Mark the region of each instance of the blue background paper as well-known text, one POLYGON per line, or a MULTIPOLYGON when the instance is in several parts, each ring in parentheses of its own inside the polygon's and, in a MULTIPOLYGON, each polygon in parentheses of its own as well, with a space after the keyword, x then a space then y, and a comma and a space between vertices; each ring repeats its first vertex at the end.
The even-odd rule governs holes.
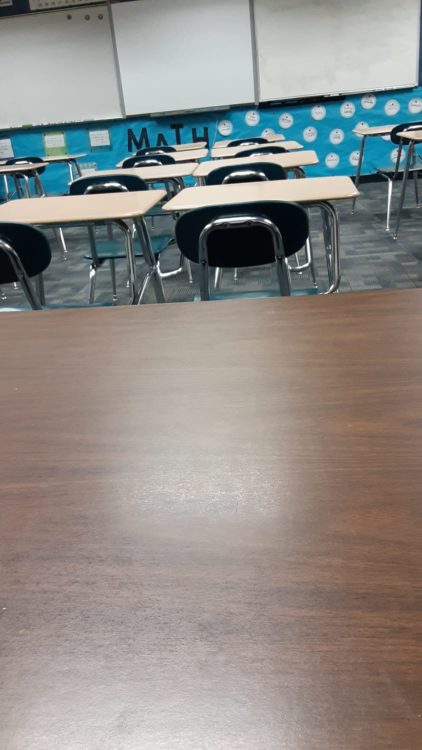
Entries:
MULTIPOLYGON (((258 109, 252 107, 151 118, 144 117, 113 121, 53 126, 50 131, 64 131, 69 153, 83 152, 88 155, 81 160, 81 165, 99 169, 111 168, 131 151, 136 151, 136 140, 143 146, 147 135, 150 146, 165 142, 172 145, 178 141, 185 143, 208 137, 211 146, 216 140, 264 134, 268 132, 282 133, 286 139, 299 141, 307 148, 317 150, 320 165, 308 169, 308 174, 314 176, 333 174, 351 175, 355 173, 360 140, 352 131, 360 123, 371 125, 394 124, 422 119, 422 87, 409 90, 351 96, 339 101, 326 99, 312 104, 298 104, 258 109), (90 149, 89 130, 109 128, 112 148, 102 152, 90 149)), ((11 138, 15 156, 44 155, 43 136, 49 129, 37 127, 3 132, 0 137, 11 138)), ((368 138, 362 173, 373 173, 377 167, 392 163, 395 155, 395 149, 388 138, 368 138)), ((48 166, 42 178, 47 192, 66 192, 69 176, 65 165, 48 166)))

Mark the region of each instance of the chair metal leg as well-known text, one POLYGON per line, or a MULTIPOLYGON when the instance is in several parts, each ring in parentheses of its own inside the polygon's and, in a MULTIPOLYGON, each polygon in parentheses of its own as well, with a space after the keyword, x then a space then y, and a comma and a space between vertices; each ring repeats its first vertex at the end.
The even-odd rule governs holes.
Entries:
POLYGON ((282 296, 291 296, 291 290, 290 273, 288 263, 286 258, 276 257, 276 266, 280 292, 282 296))
POLYGON ((330 284, 325 294, 332 294, 338 290, 341 280, 340 253, 339 223, 336 211, 332 204, 326 200, 315 204, 322 210, 324 237, 326 245, 327 267, 329 275, 330 284))
MULTIPOLYGON (((136 218, 136 226, 143 252, 145 261, 150 271, 152 280, 154 287, 157 302, 164 303, 165 301, 164 289, 155 257, 152 248, 146 224, 143 217, 136 218)), ((135 293, 133 298, 135 305, 139 294, 135 293)), ((131 242, 130 231, 129 233, 129 239, 131 242)))
POLYGON ((186 268, 188 279, 189 284, 193 284, 192 268, 190 260, 186 259, 185 260, 186 268))
POLYGON ((418 171, 417 172, 416 170, 412 173, 414 186, 415 194, 416 205, 418 208, 419 204, 419 199, 418 180, 418 171))
POLYGON ((391 208, 393 189, 393 181, 392 179, 388 177, 388 181, 387 204, 387 208, 386 227, 386 231, 389 232, 390 230, 391 208))
POLYGON ((214 279, 214 287, 215 289, 219 289, 221 285, 222 278, 223 272, 222 268, 215 268, 214 279))
POLYGON ((309 261, 309 266, 311 273, 313 285, 316 288, 318 288, 316 277, 315 266, 312 245, 310 235, 306 242, 305 249, 307 264, 309 261))
POLYGON ((67 248, 64 237, 63 231, 61 227, 58 227, 54 229, 54 231, 55 235, 58 242, 61 246, 62 250, 63 258, 65 261, 67 257, 67 248))
POLYGON ((403 174, 402 183, 396 221, 395 231, 393 239, 397 240, 400 224, 401 219, 401 215, 404 203, 409 172, 410 166, 412 162, 414 149, 414 144, 411 142, 408 147, 407 157, 403 174))
POLYGON ((110 259, 109 263, 110 263, 111 280, 112 284, 112 300, 114 306, 117 303, 118 299, 117 295, 116 276, 116 272, 115 259, 110 259))
MULTIPOLYGON (((361 139, 357 169, 355 179, 355 185, 357 189, 359 186, 360 180, 364 153, 366 138, 365 134, 361 139)), ((356 205, 356 196, 352 202, 352 213, 356 212, 355 211, 356 205)))
POLYGON ((96 276, 97 268, 94 264, 90 264, 89 281, 89 296, 88 300, 89 304, 93 304, 95 299, 96 276))
POLYGON ((37 275, 36 280, 36 288, 39 300, 41 305, 45 306, 46 303, 45 296, 44 281, 42 273, 37 275))
POLYGON ((236 267, 234 269, 233 276, 233 280, 236 284, 238 281, 238 268, 236 267))

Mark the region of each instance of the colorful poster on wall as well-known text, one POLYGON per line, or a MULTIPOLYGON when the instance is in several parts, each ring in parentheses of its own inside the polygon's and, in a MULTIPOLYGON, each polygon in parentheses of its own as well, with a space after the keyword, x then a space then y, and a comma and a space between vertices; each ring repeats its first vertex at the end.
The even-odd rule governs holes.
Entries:
POLYGON ((43 135, 44 146, 45 156, 60 156, 67 155, 66 137, 64 132, 51 132, 43 135))

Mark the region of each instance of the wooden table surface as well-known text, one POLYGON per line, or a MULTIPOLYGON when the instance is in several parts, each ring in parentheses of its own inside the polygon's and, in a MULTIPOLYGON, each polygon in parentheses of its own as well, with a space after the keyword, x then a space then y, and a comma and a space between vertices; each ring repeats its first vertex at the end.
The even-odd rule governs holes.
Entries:
MULTIPOLYGON (((184 150, 180 150, 173 152, 167 153, 174 161, 179 162, 196 162, 202 159, 207 157, 209 152, 207 148, 194 148, 196 149, 184 150)), ((135 156, 135 154, 132 154, 125 157, 124 159, 117 163, 116 167, 121 167, 124 161, 131 156, 135 156)), ((152 153, 149 158, 153 159, 154 155, 152 153)))
POLYGON ((216 169, 229 166, 250 165, 254 166, 252 161, 277 164, 287 169, 292 168, 319 164, 318 156, 314 150, 304 150, 302 151, 295 151, 286 153, 272 154, 267 155, 263 154, 255 157, 236 157, 229 159, 225 159, 223 163, 217 160, 204 161, 197 165, 194 173, 195 177, 202 177, 206 176, 216 169))
POLYGON ((193 175, 198 166, 196 162, 177 163, 159 166, 128 168, 120 168, 101 170, 96 170, 91 176, 114 175, 118 176, 130 174, 138 176, 147 181, 162 180, 168 178, 183 177, 193 175))
POLYGON ((410 141, 418 142, 422 141, 422 129, 418 129, 417 131, 416 129, 412 131, 406 130, 398 132, 397 134, 399 137, 408 139, 410 141))
POLYGON ((164 210, 175 211, 184 211, 210 205, 228 205, 245 202, 266 201, 288 201, 302 203, 313 203, 319 201, 343 200, 352 198, 359 194, 351 179, 346 176, 334 176, 330 177, 309 178, 255 182, 191 187, 182 190, 163 206, 164 210))
POLYGON ((23 199, 8 202, 0 206, 0 221, 20 222, 37 225, 52 224, 79 223, 134 218, 145 214, 167 194, 164 190, 146 190, 126 193, 100 194, 50 197, 23 199))
POLYGON ((364 126, 366 127, 357 126, 353 131, 355 134, 369 136, 376 136, 380 135, 380 136, 389 134, 395 126, 390 124, 389 125, 371 126, 364 126))
POLYGON ((33 163, 27 162, 19 164, 0 165, 0 176, 3 175, 14 174, 28 172, 35 172, 41 168, 46 167, 50 164, 45 161, 41 162, 33 163))
POLYGON ((422 291, 336 294, 332 297, 184 304, 2 315, 0 330, 3 351, 0 392, 2 421, 0 503, 0 747, 4 750, 419 750, 422 746, 422 651, 421 647, 422 501, 422 291))
POLYGON ((51 163, 59 163, 63 162, 64 163, 82 158, 87 156, 87 153, 75 153, 77 154, 72 154, 53 156, 43 157, 46 162, 51 163))
MULTIPOLYGON (((266 142, 270 143, 276 141, 281 141, 286 140, 284 135, 282 134, 273 133, 266 136, 258 136, 264 138, 266 142)), ((217 141, 213 144, 213 148, 223 148, 228 147, 230 143, 234 140, 238 140, 238 138, 234 138, 230 139, 217 141)), ((245 136, 244 141, 248 140, 248 136, 245 136)), ((252 139, 257 136, 251 136, 252 139)))

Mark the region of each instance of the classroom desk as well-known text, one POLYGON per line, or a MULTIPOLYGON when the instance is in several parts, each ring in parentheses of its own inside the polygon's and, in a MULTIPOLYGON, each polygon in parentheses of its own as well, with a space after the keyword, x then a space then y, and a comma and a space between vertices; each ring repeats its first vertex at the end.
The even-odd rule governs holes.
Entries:
MULTIPOLYGON (((38 175, 38 169, 49 166, 48 162, 44 161, 42 162, 32 163, 28 162, 23 164, 0 165, 0 178, 3 178, 4 188, 7 201, 10 195, 9 192, 9 187, 7 181, 8 176, 13 177, 20 174, 26 176, 33 177, 37 182, 37 189, 41 192, 43 191, 42 184, 38 175)), ((18 196, 20 195, 21 190, 15 180, 15 185, 18 196)), ((30 191, 27 180, 25 180, 27 192, 30 191)))
POLYGON ((171 145, 178 151, 192 150, 199 149, 208 148, 207 142, 205 141, 196 141, 198 142, 194 142, 182 144, 169 144, 171 145))
MULTIPOLYGON (((66 226, 92 225, 103 223, 116 225, 123 232, 127 256, 130 297, 131 304, 135 304, 138 290, 135 261, 131 230, 125 220, 135 221, 139 234, 143 241, 144 258, 151 271, 155 272, 156 264, 153 254, 149 250, 148 233, 143 216, 166 195, 165 190, 148 190, 124 193, 102 194, 83 196, 67 196, 24 199, 9 202, 0 207, 0 221, 20 222, 38 226, 66 226)), ((164 295, 161 280, 158 273, 153 273, 153 280, 157 301, 164 302, 164 295)))
POLYGON ((162 207, 166 211, 181 212, 201 207, 216 205, 228 205, 264 201, 282 201, 295 202, 311 206, 316 206, 321 209, 329 279, 329 287, 326 293, 331 294, 337 290, 341 279, 340 268, 339 227, 337 215, 331 202, 353 198, 358 192, 350 177, 329 177, 309 178, 275 181, 256 182, 194 187, 184 189, 162 207))
POLYGON ((318 157, 315 151, 310 150, 308 151, 300 151, 296 152, 264 155, 253 157, 237 157, 225 160, 221 163, 215 160, 201 162, 195 169, 194 174, 198 181, 202 181, 212 172, 224 166, 232 167, 249 166, 253 165, 252 159, 260 162, 276 164, 288 170, 293 170, 300 169, 305 166, 315 165, 319 163, 318 157))
POLYGON ((225 159, 235 157, 237 157, 239 153, 248 151, 253 152, 257 149, 270 149, 274 146, 279 146, 291 151, 304 148, 301 144, 295 141, 276 141, 276 142, 264 144, 258 144, 250 146, 241 146, 221 148, 213 148, 211 152, 211 157, 215 159, 225 159))
MULTIPOLYGON (((382 125, 380 126, 374 126, 362 128, 356 127, 353 131, 356 135, 361 135, 361 139, 357 169, 355 177, 355 184, 357 188, 359 186, 363 161, 366 139, 369 137, 381 137, 390 134, 395 125, 382 125)), ((355 210, 356 198, 354 198, 352 204, 352 212, 355 210)))
MULTIPOLYGON (((267 136, 259 136, 260 138, 264 138, 266 142, 270 143, 276 141, 281 141, 285 140, 285 136, 282 134, 272 134, 267 136)), ((230 143, 234 140, 238 140, 238 138, 231 138, 233 139, 217 141, 213 144, 213 148, 224 148, 228 147, 230 143)), ((244 141, 249 139, 245 136, 244 141)), ((251 138, 258 137, 256 136, 251 136, 251 138)))
POLYGON ((71 154, 58 156, 54 156, 44 157, 44 161, 53 164, 57 164, 64 163, 68 165, 70 179, 72 182, 74 178, 73 169, 74 166, 77 175, 82 177, 82 172, 78 160, 87 156, 87 153, 79 153, 77 154, 71 154))
POLYGON ((122 169, 99 170, 92 173, 92 176, 107 175, 114 175, 131 174, 139 177, 149 183, 172 183, 177 191, 184 187, 183 178, 189 176, 193 175, 198 166, 197 162, 182 162, 178 163, 159 166, 130 168, 122 169))
POLYGON ((125 308, 1 314, 0 392, 2 400, 0 564, 1 568, 0 747, 16 750, 282 750, 418 750, 422 747, 420 613, 422 509, 420 444, 422 417, 422 291, 357 292, 321 297, 178 304, 125 308))
MULTIPOLYGON (((409 142, 402 180, 401 189, 397 214, 395 231, 394 236, 394 240, 397 240, 400 225, 401 217, 406 191, 410 167, 414 158, 416 146, 422 142, 422 129, 418 130, 408 131, 402 131, 397 134, 400 138, 405 138, 409 142)), ((421 164, 421 170, 422 168, 422 162, 421 164)))
MULTIPOLYGON (((204 148, 198 149, 176 151, 174 152, 168 153, 168 156, 172 157, 175 162, 196 162, 208 156, 208 149, 204 148)), ((135 154, 127 156, 116 165, 117 167, 121 167, 124 161, 131 156, 135 156, 135 154)), ((153 158, 153 154, 151 154, 151 158, 153 158)))

